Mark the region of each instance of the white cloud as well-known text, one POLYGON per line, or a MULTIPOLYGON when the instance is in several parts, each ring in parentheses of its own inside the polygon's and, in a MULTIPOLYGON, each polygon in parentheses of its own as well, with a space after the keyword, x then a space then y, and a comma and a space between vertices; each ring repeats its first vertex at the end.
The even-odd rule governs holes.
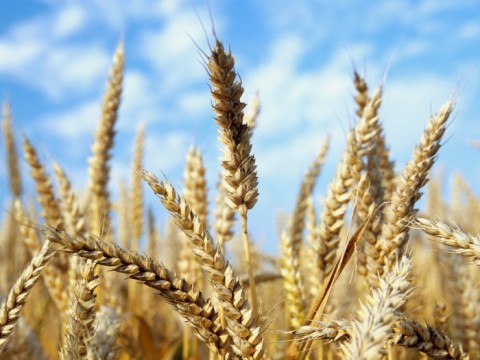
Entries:
POLYGON ((205 89, 205 91, 192 91, 184 94, 179 98, 177 103, 177 107, 190 118, 200 118, 207 114, 211 111, 210 99, 208 89, 205 89))
POLYGON ((62 8, 54 17, 53 24, 51 24, 52 34, 57 38, 65 38, 77 33, 85 27, 87 23, 87 15, 84 8, 77 4, 71 3, 62 8))
POLYGON ((64 112, 56 112, 40 117, 35 127, 35 131, 48 134, 50 139, 54 139, 53 143, 68 145, 64 148, 63 152, 68 154, 75 158, 84 153, 85 147, 76 146, 73 144, 84 144, 88 138, 87 144, 93 141, 93 137, 100 114, 100 101, 94 100, 82 103, 64 112))
MULTIPOLYGON (((147 131, 146 135, 145 152, 145 168, 159 175, 161 171, 168 177, 172 177, 179 173, 183 168, 184 158, 190 144, 190 138, 188 134, 178 131, 161 134, 147 131)), ((173 181, 177 179, 172 179, 173 181)))
POLYGON ((31 87, 40 90, 52 99, 58 100, 76 94, 83 94, 92 88, 99 78, 105 78, 107 66, 110 61, 110 54, 101 46, 95 43, 88 43, 72 45, 68 40, 70 36, 83 29, 86 23, 86 15, 80 7, 73 5, 68 5, 51 14, 33 18, 11 28, 4 36, 0 37, 0 53, 5 55, 0 58, 0 76, 17 79, 31 87))
MULTIPOLYGON (((353 89, 351 79, 352 65, 348 54, 342 49, 337 51, 324 63, 320 63, 316 68, 309 70, 302 70, 300 63, 304 58, 304 42, 298 37, 289 37, 278 40, 272 47, 271 55, 267 61, 258 68, 248 73, 245 84, 252 91, 259 91, 262 104, 262 113, 259 122, 257 135, 262 142, 277 136, 293 136, 298 132, 309 131, 313 129, 321 129, 325 132, 332 132, 339 124, 336 119, 346 113, 345 103, 352 101, 349 97, 353 89)), ((352 52, 357 53, 366 54, 370 48, 362 46, 358 47, 352 46, 352 52)), ((344 123, 348 126, 348 117, 344 123)))
POLYGON ((463 24, 458 31, 459 37, 465 39, 474 39, 479 37, 480 33, 480 24, 477 22, 470 22, 463 24))
POLYGON ((108 74, 107 70, 110 63, 110 56, 103 47, 93 44, 81 46, 65 46, 55 47, 47 50, 43 57, 38 59, 37 65, 40 71, 40 75, 36 79, 36 86, 39 86, 52 99, 70 98, 75 95, 85 93, 90 93, 94 88, 98 88, 96 84, 105 84, 108 74))
POLYGON ((141 35, 139 51, 143 56, 161 76, 161 88, 173 91, 193 83, 205 80, 206 73, 201 64, 202 57, 194 42, 198 43, 202 50, 208 49, 204 42, 203 29, 193 10, 179 13, 174 16, 167 19, 159 29, 146 31, 141 35))

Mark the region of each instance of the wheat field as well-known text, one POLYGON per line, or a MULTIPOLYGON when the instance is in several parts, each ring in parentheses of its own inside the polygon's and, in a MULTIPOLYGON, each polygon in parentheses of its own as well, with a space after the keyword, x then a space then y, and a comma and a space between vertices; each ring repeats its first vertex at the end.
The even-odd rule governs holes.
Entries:
POLYGON ((162 176, 143 168, 146 127, 138 127, 133 157, 131 182, 123 185, 114 199, 108 188, 119 181, 111 177, 110 168, 117 116, 121 104, 125 51, 121 42, 115 51, 89 161, 87 188, 75 190, 60 163, 41 161, 33 142, 24 136, 19 152, 9 103, 3 105, 3 135, 6 148, 10 193, 2 222, 0 244, 1 268, 0 359, 409 359, 480 359, 480 327, 479 286, 480 240, 476 231, 480 214, 480 202, 466 180, 459 176, 454 179, 451 200, 443 196, 443 177, 430 175, 445 138, 456 98, 448 99, 425 123, 425 129, 407 164, 394 165, 381 122, 382 85, 372 86, 355 70, 352 85, 357 112, 355 124, 348 132, 348 141, 322 204, 315 203, 313 193, 327 156, 331 139, 327 135, 301 181, 287 189, 299 195, 287 222, 279 224, 279 257, 262 252, 248 228, 250 211, 259 198, 255 152, 251 141, 260 113, 260 98, 253 99, 247 107, 242 98, 244 88, 235 68, 234 56, 217 37, 203 59, 210 80, 212 106, 219 132, 222 170, 217 184, 207 184, 203 155, 193 144, 186 155, 183 187, 175 187, 162 176), (160 225, 145 199, 156 197, 155 206, 164 208, 170 215, 166 225, 160 225), (425 209, 416 209, 423 191, 428 192, 425 209), (23 178, 31 175, 36 190, 25 188, 23 178), (208 191, 216 191, 216 203, 208 204, 208 191), (28 164, 29 175, 20 172, 23 160, 28 164))

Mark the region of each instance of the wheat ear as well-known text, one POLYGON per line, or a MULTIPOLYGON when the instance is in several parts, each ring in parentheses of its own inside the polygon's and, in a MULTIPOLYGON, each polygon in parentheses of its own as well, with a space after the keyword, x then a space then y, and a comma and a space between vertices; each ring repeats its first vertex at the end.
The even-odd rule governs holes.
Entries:
POLYGON ((384 210, 385 220, 382 226, 382 230, 381 239, 378 243, 381 255, 377 259, 380 273, 386 271, 395 263, 398 256, 402 254, 409 237, 409 231, 408 222, 412 219, 416 212, 414 208, 416 202, 421 196, 420 190, 428 181, 428 173, 436 158, 436 155, 441 145, 441 141, 446 129, 447 122, 453 109, 454 104, 452 100, 448 100, 439 110, 435 116, 431 116, 428 125, 424 132, 419 145, 415 148, 412 160, 407 163, 394 191, 390 202, 384 210))
MULTIPOLYGON (((363 223, 369 213, 370 208, 378 205, 383 202, 383 190, 381 182, 381 175, 379 169, 376 138, 380 129, 379 115, 378 112, 382 99, 382 89, 379 85, 373 92, 372 96, 363 107, 360 121, 355 129, 357 141, 360 147, 358 156, 362 157, 362 170, 365 175, 365 181, 359 181, 356 196, 356 218, 358 223, 363 223)), ((370 223, 364 234, 366 241, 362 242, 359 248, 359 262, 358 271, 365 276, 368 272, 368 262, 371 261, 368 255, 370 248, 374 246, 381 231, 381 213, 370 223)))
POLYGON ((178 227, 189 237, 193 252, 200 259, 202 267, 209 279, 222 305, 226 320, 228 331, 233 341, 233 347, 236 354, 247 358, 260 359, 263 355, 263 338, 256 320, 242 286, 236 277, 230 264, 219 249, 206 229, 204 224, 190 208, 186 201, 178 195, 172 185, 163 183, 154 175, 146 171, 140 171, 142 176, 162 202, 165 207, 171 214, 178 227))
POLYGON ((342 344, 341 348, 344 359, 381 359, 384 354, 384 344, 393 334, 391 329, 394 321, 395 312, 403 306, 408 298, 410 293, 409 288, 411 282, 407 279, 411 266, 411 260, 405 255, 399 262, 395 264, 391 272, 387 273, 385 277, 379 278, 379 283, 378 287, 373 289, 358 312, 358 318, 352 322, 350 332, 351 336, 350 340, 342 344))
POLYGON ((258 196, 258 179, 256 171, 255 157, 251 154, 252 146, 251 142, 252 130, 244 121, 243 109, 246 105, 240 100, 244 90, 240 80, 237 80, 237 75, 234 68, 235 62, 231 53, 225 51, 222 43, 217 39, 209 57, 207 66, 210 74, 210 81, 212 85, 212 96, 214 100, 213 108, 216 114, 216 122, 220 129, 220 140, 225 146, 223 150, 222 161, 224 183, 227 191, 226 203, 234 209, 238 209, 240 214, 242 226, 242 237, 246 263, 250 281, 250 289, 253 313, 255 317, 258 312, 256 289, 254 278, 254 267, 248 231, 247 213, 256 203, 258 196))
POLYGON ((50 177, 46 174, 44 166, 39 159, 36 150, 26 137, 24 137, 23 146, 25 158, 31 169, 31 175, 35 182, 36 189, 38 194, 38 201, 42 207, 42 215, 44 218, 47 225, 63 229, 64 225, 59 203, 55 196, 54 191, 50 177))
POLYGON ((3 104, 3 123, 2 121, 6 149, 8 170, 9 174, 8 178, 9 178, 10 189, 13 195, 18 198, 21 196, 22 190, 22 183, 20 170, 19 166, 18 155, 14 136, 12 126, 12 117, 10 105, 6 100, 3 104))
POLYGON ((320 221, 318 229, 318 241, 313 248, 316 263, 322 276, 318 284, 321 284, 334 267, 339 243, 339 235, 344 223, 344 219, 352 193, 356 187, 354 185, 360 177, 361 165, 359 161, 358 152, 354 129, 348 133, 348 145, 343 154, 340 163, 337 168, 336 173, 329 186, 320 217, 320 221))
POLYGON ((318 340, 322 340, 326 343, 330 342, 343 341, 347 340, 351 338, 349 331, 349 322, 345 320, 335 319, 329 321, 316 321, 310 325, 305 325, 293 331, 293 335, 299 339, 299 341, 318 340))
POLYGON ((416 321, 407 317, 405 317, 396 321, 393 327, 394 335, 389 343, 409 348, 416 349, 422 352, 432 359, 452 359, 456 360, 465 359, 469 359, 469 355, 463 351, 462 346, 454 342, 446 335, 427 324, 425 327, 416 321))
POLYGON ((280 247, 281 245, 281 272, 283 279, 283 284, 286 294, 286 303, 289 315, 289 324, 292 329, 300 327, 304 319, 304 300, 301 293, 302 286, 301 282, 300 273, 299 254, 295 254, 292 244, 291 235, 286 231, 284 231, 281 236, 280 247))
POLYGON ((480 238, 471 234, 462 231, 458 228, 455 228, 443 222, 420 217, 415 219, 414 225, 419 227, 424 232, 435 237, 442 243, 450 247, 452 251, 471 259, 476 265, 480 265, 480 238))
POLYGON ((91 232, 98 235, 104 235, 110 230, 110 216, 109 214, 111 205, 109 193, 107 188, 110 175, 110 168, 109 161, 111 157, 111 150, 113 146, 115 132, 114 127, 117 119, 117 115, 121 97, 124 66, 124 49, 122 41, 117 47, 113 59, 113 63, 103 100, 102 111, 102 115, 95 134, 95 139, 92 149, 92 155, 89 160, 89 191, 91 198, 90 204, 91 216, 91 232))
POLYGON ((114 271, 126 274, 129 278, 137 280, 158 291, 163 298, 174 307, 192 329, 196 335, 210 347, 217 350, 221 353, 225 352, 226 342, 229 336, 224 333, 219 324, 219 320, 216 312, 209 300, 205 300, 197 288, 189 284, 173 271, 167 269, 160 263, 153 259, 131 251, 127 251, 115 244, 103 241, 97 238, 89 237, 79 234, 71 235, 63 231, 51 228, 43 228, 44 236, 54 242, 60 244, 84 258, 93 260, 98 265, 112 267, 114 271))
POLYGON ((98 275, 95 275, 95 264, 90 260, 86 260, 80 268, 80 273, 74 289, 72 304, 68 314, 69 316, 67 324, 63 349, 60 355, 65 359, 70 359, 74 360, 87 359, 87 351, 89 344, 94 332, 93 323, 95 319, 95 304, 96 296, 94 292, 98 285, 99 281, 98 275))
POLYGON ((113 308, 108 306, 102 306, 99 310, 94 324, 95 332, 91 346, 88 350, 88 359, 109 360, 116 360, 119 356, 119 348, 117 344, 118 335, 120 330, 120 324, 121 318, 117 311, 113 308))
POLYGON ((9 339, 16 326, 17 322, 21 315, 21 312, 26 303, 27 298, 31 290, 35 284, 37 282, 42 271, 51 259, 54 253, 54 252, 49 249, 50 244, 47 240, 40 250, 32 259, 28 265, 27 265, 9 293, 6 299, 3 303, 0 309, 0 354, 6 350, 6 346, 9 339))
MULTIPOLYGON (((42 214, 47 225, 51 226, 55 226, 60 229, 64 229, 65 225, 58 200, 55 196, 50 177, 46 173, 43 165, 39 159, 36 150, 25 137, 23 145, 26 160, 31 167, 31 175, 35 182, 36 189, 38 194, 38 201, 42 207, 42 214)), ((52 262, 54 266, 47 267, 44 273, 43 279, 47 285, 48 290, 57 308, 63 313, 68 307, 66 294, 64 290, 63 272, 67 271, 69 266, 68 262, 64 254, 57 254, 56 259, 52 262)), ((37 251, 40 247, 38 242, 29 240, 28 246, 30 251, 37 251)))

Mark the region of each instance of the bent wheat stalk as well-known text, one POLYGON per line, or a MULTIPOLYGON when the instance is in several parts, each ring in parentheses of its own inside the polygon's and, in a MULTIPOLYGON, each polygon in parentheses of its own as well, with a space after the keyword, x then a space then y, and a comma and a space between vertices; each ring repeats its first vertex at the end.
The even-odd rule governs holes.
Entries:
POLYGON ((221 329, 217 313, 209 300, 205 300, 198 289, 181 278, 173 271, 166 268, 156 260, 140 254, 126 250, 115 244, 103 241, 99 239, 80 234, 72 235, 60 230, 52 228, 43 228, 42 231, 47 239, 61 245, 86 259, 90 259, 99 265, 112 267, 114 271, 126 274, 130 278, 138 281, 158 291, 163 298, 174 307, 192 329, 195 334, 211 348, 223 354, 226 350, 228 335, 221 329))

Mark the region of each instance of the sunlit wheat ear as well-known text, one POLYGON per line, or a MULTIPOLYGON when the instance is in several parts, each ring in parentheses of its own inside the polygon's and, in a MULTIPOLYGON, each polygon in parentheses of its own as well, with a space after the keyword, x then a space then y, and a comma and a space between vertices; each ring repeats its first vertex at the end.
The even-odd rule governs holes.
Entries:
POLYGON ((8 177, 9 181, 10 189, 13 195, 18 198, 22 195, 22 182, 18 158, 16 143, 13 131, 12 122, 12 117, 10 105, 7 101, 4 101, 2 109, 2 123, 7 159, 8 171, 9 175, 8 177))
MULTIPOLYGON (((389 150, 386 145, 385 135, 380 121, 375 121, 369 130, 371 133, 375 133, 374 139, 372 139, 375 144, 375 151, 371 152, 368 157, 367 167, 367 171, 375 171, 378 175, 378 179, 370 180, 371 186, 379 189, 381 185, 381 192, 382 198, 376 203, 381 203, 390 199, 390 195, 393 189, 394 169, 394 164, 390 159, 389 150)), ((377 101, 369 98, 368 89, 368 85, 363 77, 356 71, 354 71, 354 85, 356 90, 355 101, 357 105, 356 115, 362 119, 364 110, 368 102, 377 101)), ((375 95, 375 90, 372 97, 372 99, 375 95)))
MULTIPOLYGON (((377 152, 377 135, 381 128, 379 114, 379 110, 382 100, 382 88, 377 85, 371 96, 363 106, 361 116, 355 131, 358 147, 358 157, 361 162, 362 172, 365 177, 365 181, 358 182, 358 188, 355 196, 357 200, 356 205, 356 221, 361 224, 368 215, 370 208, 383 203, 383 198, 382 175, 379 168, 379 160, 377 152)), ((363 275, 367 275, 368 269, 367 262, 372 261, 368 254, 371 247, 374 246, 381 231, 381 214, 379 213, 378 218, 374 219, 364 234, 366 241, 362 242, 359 247, 358 266, 358 272, 363 275)))
POLYGON ((427 219, 428 218, 417 217, 412 225, 419 228, 426 233, 434 237, 440 242, 448 246, 454 252, 462 255, 468 258, 477 265, 480 265, 480 237, 470 234, 469 234, 440 221, 427 219))
POLYGON ((68 317, 66 331, 64 338, 64 343, 60 355, 64 359, 86 359, 88 347, 94 333, 93 323, 95 319, 96 294, 94 292, 98 285, 99 281, 98 275, 95 275, 95 265, 90 259, 82 263, 80 267, 73 294, 71 296, 71 302, 68 317))
POLYGON ((111 153, 114 141, 115 132, 114 128, 117 118, 122 90, 124 63, 124 47, 121 41, 116 50, 113 58, 113 62, 104 97, 102 107, 102 114, 95 135, 95 139, 92 149, 92 155, 89 160, 89 189, 90 197, 91 225, 91 232, 98 235, 105 235, 102 231, 110 229, 110 213, 111 202, 108 187, 110 175, 110 163, 111 153))
POLYGON ((350 325, 348 321, 339 319, 334 319, 330 321, 316 321, 309 325, 304 325, 293 331, 293 335, 299 339, 299 341, 306 341, 308 340, 313 341, 320 340, 326 343, 330 342, 343 341, 350 339, 351 337, 349 326, 350 325))
MULTIPOLYGON (((184 171, 184 185, 183 196, 185 200, 201 221, 205 223, 206 228, 208 228, 207 220, 208 212, 208 201, 207 203, 208 193, 206 179, 206 170, 203 164, 203 159, 200 150, 195 148, 192 144, 187 154, 184 171)), ((180 254, 179 268, 181 273, 183 273, 187 280, 197 284, 201 288, 203 288, 200 263, 197 257, 192 253, 187 234, 182 234, 182 248, 180 254)))
POLYGON ((192 209, 202 221, 204 221, 208 228, 208 187, 206 177, 206 171, 201 150, 192 145, 187 154, 184 172, 184 186, 183 195, 185 199, 192 208, 192 209))
POLYGON ((381 359, 385 354, 384 343, 393 336, 392 328, 395 312, 401 308, 408 298, 410 293, 409 288, 410 282, 407 277, 411 268, 411 260, 407 257, 403 257, 384 278, 379 279, 379 284, 378 288, 374 288, 365 301, 358 312, 358 318, 352 322, 350 331, 351 339, 342 345, 342 353, 345 359, 381 359))
POLYGON ((455 336, 463 345, 465 350, 474 354, 480 350, 480 343, 478 336, 480 329, 478 321, 480 315, 477 305, 480 295, 477 287, 473 287, 470 285, 478 280, 478 266, 480 263, 480 241, 477 237, 450 226, 440 221, 431 220, 424 218, 417 218, 414 223, 413 228, 418 227, 426 233, 433 236, 432 241, 438 241, 448 246, 454 253, 445 253, 445 249, 437 248, 439 259, 446 265, 443 269, 447 275, 445 277, 446 283, 444 287, 455 294, 450 296, 450 300, 452 305, 452 315, 451 327, 455 336), (467 259, 474 263, 475 267, 466 262, 467 259), (460 255, 466 256, 462 259, 460 255))
POLYGON ((321 213, 318 231, 318 240, 315 246, 313 247, 316 264, 322 277, 318 284, 321 285, 324 279, 326 279, 333 268, 335 263, 340 239, 339 235, 344 225, 345 217, 352 194, 355 188, 356 181, 360 178, 361 164, 358 160, 358 149, 355 137, 355 133, 353 129, 348 134, 347 147, 343 152, 342 157, 338 166, 334 177, 330 183, 321 213))
POLYGON ((42 215, 44 218, 46 224, 62 229, 64 228, 64 224, 58 199, 56 199, 51 179, 47 174, 43 165, 39 159, 36 150, 25 136, 23 143, 23 147, 25 155, 25 158, 31 169, 31 175, 35 182, 36 189, 38 194, 38 201, 42 207, 42 215))
POLYGON ((200 259, 202 267, 214 289, 224 311, 228 332, 233 342, 232 346, 235 353, 240 356, 256 359, 262 358, 264 352, 263 337, 243 288, 235 275, 232 267, 222 252, 218 248, 212 237, 206 229, 204 224, 190 208, 187 203, 175 190, 171 184, 162 182, 154 175, 146 171, 140 171, 141 175, 161 201, 165 208, 169 211, 178 227, 189 237, 192 249, 196 256, 200 259))
POLYGON ((40 250, 32 259, 28 265, 27 265, 2 304, 0 308, 0 354, 6 350, 7 343, 11 335, 14 330, 22 310, 26 303, 27 298, 31 290, 39 278, 43 269, 45 268, 53 256, 54 252, 50 250, 50 244, 47 240, 40 250))
POLYGON ((280 245, 281 247, 282 264, 281 273, 283 277, 283 284, 287 298, 286 300, 290 319, 290 327, 293 329, 300 327, 303 322, 304 316, 304 303, 301 292, 302 286, 299 269, 300 268, 299 263, 300 259, 298 255, 295 255, 292 246, 291 235, 285 231, 282 233, 280 245))
MULTIPOLYGON (((409 230, 408 223, 416 213, 415 204, 421 196, 420 190, 428 181, 428 174, 435 161, 437 153, 440 148, 442 139, 446 129, 447 123, 455 103, 451 99, 441 106, 437 114, 431 117, 424 132, 419 144, 415 148, 412 159, 408 162, 398 180, 390 202, 384 210, 385 217, 382 227, 381 241, 377 242, 378 247, 382 255, 378 257, 378 272, 382 273, 389 270, 398 257, 404 252, 409 236, 409 230)), ((368 279, 372 279, 375 281, 375 276, 368 279)))
POLYGON ((242 236, 246 261, 250 282, 250 292, 254 317, 258 312, 256 288, 254 278, 254 268, 248 231, 247 213, 256 203, 258 196, 258 180, 257 176, 255 158, 251 152, 252 148, 251 142, 252 130, 244 121, 243 109, 246 105, 240 100, 244 90, 242 84, 237 75, 234 68, 235 62, 231 52, 226 52, 222 43, 216 38, 216 43, 209 56, 207 65, 212 86, 213 108, 216 114, 216 122, 220 129, 220 141, 225 145, 222 151, 223 178, 227 195, 226 200, 228 205, 234 209, 238 209, 241 217, 242 227, 242 236))
POLYGON ((464 359, 469 359, 469 355, 463 350, 461 345, 453 341, 444 333, 439 331, 427 324, 426 326, 422 325, 416 321, 405 316, 395 321, 393 328, 394 334, 389 343, 412 349, 416 349, 425 354, 430 358, 435 359, 453 359, 457 360, 464 359))
POLYGON ((102 306, 98 312, 94 326, 95 330, 95 335, 93 338, 92 346, 88 350, 88 359, 99 359, 112 360, 118 358, 119 346, 117 342, 118 340, 118 335, 120 328, 121 316, 114 308, 107 306, 102 306))
POLYGON ((86 259, 92 259, 97 265, 112 267, 114 271, 125 274, 130 278, 138 281, 158 291, 161 296, 174 307, 192 329, 197 336, 209 346, 221 353, 225 353, 229 337, 220 326, 218 315, 209 300, 205 300, 198 289, 181 278, 173 271, 166 268, 160 263, 155 260, 131 251, 126 250, 112 243, 103 241, 99 239, 78 234, 73 235, 56 229, 44 228, 42 230, 46 238, 60 245, 86 259))

